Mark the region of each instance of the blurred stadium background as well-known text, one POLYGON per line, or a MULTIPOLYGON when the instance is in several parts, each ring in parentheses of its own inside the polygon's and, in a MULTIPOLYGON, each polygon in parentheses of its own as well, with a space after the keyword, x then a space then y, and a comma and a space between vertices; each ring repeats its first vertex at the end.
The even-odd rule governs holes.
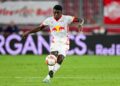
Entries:
POLYGON ((76 24, 70 26, 70 36, 71 45, 68 54, 70 58, 67 58, 63 64, 62 68, 58 72, 55 78, 52 82, 51 86, 80 86, 120 86, 120 58, 118 58, 120 54, 120 0, 0 0, 0 86, 46 86, 41 82, 47 72, 47 67, 44 63, 44 59, 49 52, 50 39, 48 27, 43 31, 29 36, 23 40, 21 36, 24 32, 28 31, 40 25, 41 22, 47 17, 52 15, 52 9, 55 4, 59 4, 62 5, 64 14, 80 17, 85 19, 85 23, 83 27, 83 34, 77 35, 78 29, 76 24))

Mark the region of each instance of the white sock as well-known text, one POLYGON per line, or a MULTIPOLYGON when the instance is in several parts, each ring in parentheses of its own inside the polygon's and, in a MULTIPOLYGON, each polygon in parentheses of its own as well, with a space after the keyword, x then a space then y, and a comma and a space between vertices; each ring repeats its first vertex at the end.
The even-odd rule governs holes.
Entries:
POLYGON ((51 70, 53 70, 54 66, 50 66, 48 65, 49 72, 51 70))
POLYGON ((49 73, 46 77, 46 79, 50 79, 49 73))
POLYGON ((54 72, 55 73, 60 67, 61 65, 57 63, 54 65, 53 73, 54 72))

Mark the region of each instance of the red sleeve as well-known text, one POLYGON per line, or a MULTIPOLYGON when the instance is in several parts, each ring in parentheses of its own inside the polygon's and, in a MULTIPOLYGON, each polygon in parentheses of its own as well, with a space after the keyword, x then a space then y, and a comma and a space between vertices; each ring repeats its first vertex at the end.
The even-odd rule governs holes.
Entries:
POLYGON ((74 17, 73 22, 82 22, 82 19, 80 18, 74 17))
POLYGON ((74 17, 73 22, 79 22, 79 19, 76 17, 74 17))

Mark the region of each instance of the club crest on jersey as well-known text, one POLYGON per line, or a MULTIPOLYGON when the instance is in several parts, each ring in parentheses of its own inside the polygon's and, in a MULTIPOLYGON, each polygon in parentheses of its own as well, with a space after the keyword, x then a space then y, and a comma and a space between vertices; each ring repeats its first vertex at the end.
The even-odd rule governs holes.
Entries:
POLYGON ((64 27, 59 26, 55 26, 51 31, 54 31, 59 32, 65 29, 64 28, 64 27))

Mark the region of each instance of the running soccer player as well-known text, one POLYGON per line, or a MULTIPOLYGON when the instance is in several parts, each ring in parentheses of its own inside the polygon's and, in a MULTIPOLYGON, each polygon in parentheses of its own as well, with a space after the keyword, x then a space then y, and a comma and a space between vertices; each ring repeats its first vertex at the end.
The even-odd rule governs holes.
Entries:
POLYGON ((68 29, 69 24, 76 22, 78 22, 78 28, 81 28, 84 22, 84 20, 80 18, 75 17, 67 15, 63 15, 62 12, 62 7, 59 5, 55 5, 53 8, 53 16, 51 17, 49 17, 42 22, 42 24, 40 24, 40 26, 24 34, 23 37, 25 37, 29 35, 30 33, 34 33, 39 31, 49 26, 52 38, 50 48, 50 54, 55 55, 57 58, 57 62, 54 66, 50 66, 48 65, 49 72, 48 73, 48 74, 43 81, 44 82, 46 83, 50 81, 50 80, 58 69, 59 69, 63 61, 66 56, 66 52, 68 51, 69 47, 69 40, 68 35, 69 27, 68 29))

